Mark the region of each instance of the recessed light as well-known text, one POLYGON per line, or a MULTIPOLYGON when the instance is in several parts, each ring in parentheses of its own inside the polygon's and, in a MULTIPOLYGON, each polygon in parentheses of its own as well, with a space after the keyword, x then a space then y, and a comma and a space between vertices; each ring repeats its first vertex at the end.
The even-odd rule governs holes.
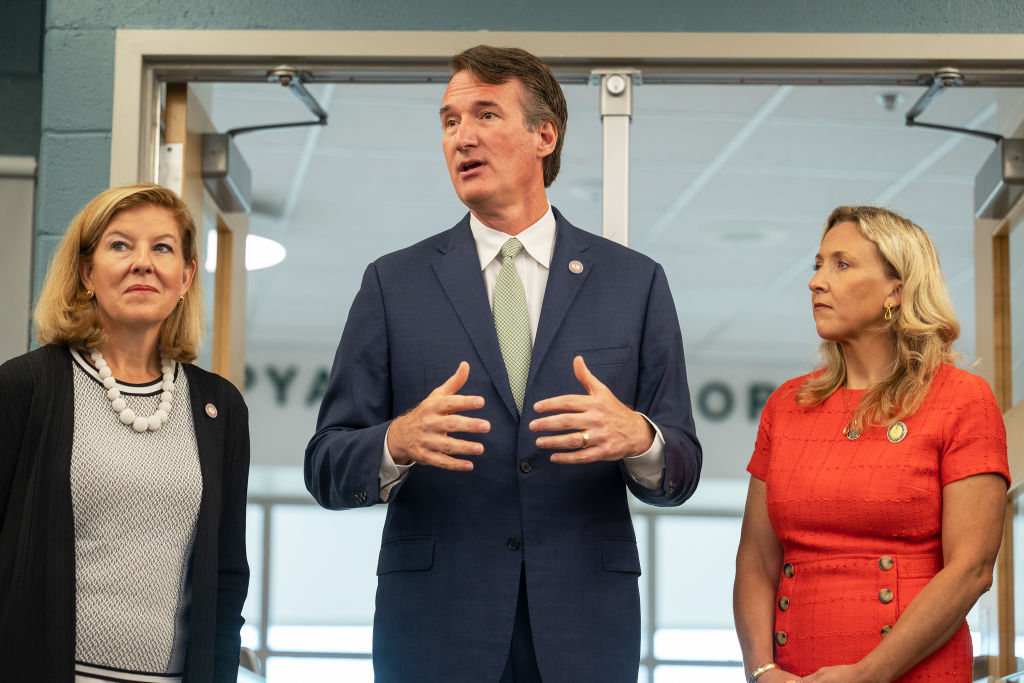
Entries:
MULTIPOLYGON (((263 269, 276 265, 284 260, 286 253, 285 247, 275 240, 257 235, 249 234, 246 239, 246 247, 245 262, 247 271, 263 269)), ((217 251, 217 230, 209 230, 207 240, 206 258, 204 266, 206 271, 211 273, 216 271, 217 251)))

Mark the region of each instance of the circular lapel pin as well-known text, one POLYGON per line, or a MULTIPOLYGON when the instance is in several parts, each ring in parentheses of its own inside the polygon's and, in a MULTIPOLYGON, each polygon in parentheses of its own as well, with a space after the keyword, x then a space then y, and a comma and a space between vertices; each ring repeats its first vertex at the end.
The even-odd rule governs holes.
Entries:
POLYGON ((901 441, 906 437, 908 430, 905 424, 901 421, 896 421, 887 429, 887 437, 890 442, 897 443, 901 441))
POLYGON ((575 274, 580 274, 583 270, 583 265, 579 260, 574 260, 569 263, 568 267, 571 272, 575 274))
POLYGON ((205 411, 210 418, 216 418, 218 414, 218 411, 215 405, 211 403, 207 403, 205 407, 205 411))

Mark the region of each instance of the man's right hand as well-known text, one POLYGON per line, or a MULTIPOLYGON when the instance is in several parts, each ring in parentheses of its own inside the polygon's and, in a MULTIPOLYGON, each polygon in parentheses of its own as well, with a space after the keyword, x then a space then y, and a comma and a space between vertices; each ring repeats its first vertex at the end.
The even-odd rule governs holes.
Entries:
POLYGON ((473 463, 450 455, 481 455, 484 449, 481 443, 451 438, 448 433, 487 433, 491 427, 488 421, 457 414, 464 411, 478 410, 484 406, 484 399, 480 396, 466 396, 458 394, 467 381, 469 373, 469 364, 463 360, 455 373, 426 397, 423 401, 410 411, 395 419, 388 430, 387 447, 396 465, 417 463, 458 471, 469 471, 473 469, 473 463))

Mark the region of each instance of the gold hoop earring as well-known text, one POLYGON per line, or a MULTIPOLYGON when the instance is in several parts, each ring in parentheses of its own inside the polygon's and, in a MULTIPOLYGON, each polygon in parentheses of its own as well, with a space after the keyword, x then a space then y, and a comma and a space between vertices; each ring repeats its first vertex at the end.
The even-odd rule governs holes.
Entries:
POLYGON ((891 320, 892 318, 892 312, 893 308, 891 305, 887 303, 885 312, 884 316, 885 320, 891 320))

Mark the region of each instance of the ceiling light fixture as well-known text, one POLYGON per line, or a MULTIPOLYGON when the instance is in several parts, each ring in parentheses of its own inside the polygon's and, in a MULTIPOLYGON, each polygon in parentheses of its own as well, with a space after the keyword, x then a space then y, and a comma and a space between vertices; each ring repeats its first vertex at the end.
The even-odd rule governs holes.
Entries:
MULTIPOLYGON (((246 239, 246 251, 245 258, 246 270, 250 271, 264 269, 278 264, 283 261, 286 255, 286 248, 277 241, 257 235, 249 234, 246 239)), ((206 250, 205 270, 210 273, 215 272, 217 257, 217 230, 209 230, 207 239, 206 250)))

